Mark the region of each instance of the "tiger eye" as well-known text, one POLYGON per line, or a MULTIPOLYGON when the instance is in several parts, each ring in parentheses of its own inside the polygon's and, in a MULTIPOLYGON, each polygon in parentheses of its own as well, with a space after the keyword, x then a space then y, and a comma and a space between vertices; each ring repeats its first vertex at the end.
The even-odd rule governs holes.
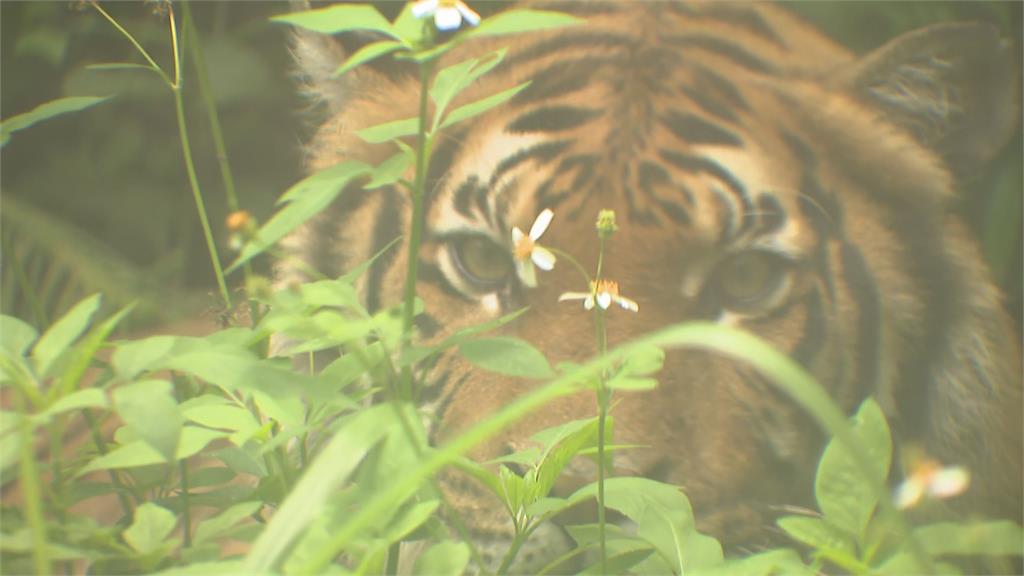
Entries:
POLYGON ((512 271, 512 262, 506 250, 495 242, 484 236, 474 235, 461 238, 455 246, 455 255, 460 268, 470 281, 480 284, 493 285, 505 282, 512 271))
POLYGON ((786 270, 786 265, 779 257, 765 251, 749 251, 729 257, 720 265, 716 273, 717 288, 720 292, 719 297, 724 304, 736 307, 755 305, 762 299, 769 297, 781 281, 786 270))

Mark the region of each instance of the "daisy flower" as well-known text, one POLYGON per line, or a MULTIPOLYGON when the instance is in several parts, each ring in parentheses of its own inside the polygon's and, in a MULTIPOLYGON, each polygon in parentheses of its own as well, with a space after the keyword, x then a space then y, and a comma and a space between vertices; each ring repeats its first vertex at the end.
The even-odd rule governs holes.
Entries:
POLYGON ((557 259, 550 251, 536 243, 547 229, 553 217, 553 213, 550 209, 546 209, 537 216, 528 235, 516 226, 512 228, 513 258, 518 277, 526 287, 536 287, 536 277, 534 266, 546 271, 552 270, 557 259))
POLYGON ((590 283, 591 292, 566 292, 559 297, 559 301, 582 300, 585 310, 592 310, 595 304, 606 311, 613 302, 625 309, 634 312, 638 312, 638 304, 634 301, 619 294, 619 287, 617 282, 603 279, 590 283))
POLYGON ((451 31, 459 28, 464 21, 473 26, 478 25, 481 19, 478 13, 472 10, 462 0, 419 0, 414 3, 411 10, 414 17, 418 19, 423 19, 432 15, 437 29, 443 31, 451 31))
POLYGON ((902 510, 916 505, 924 496, 939 499, 946 499, 963 493, 969 485, 969 473, 965 468, 958 466, 943 467, 937 460, 926 458, 916 464, 908 477, 897 487, 894 497, 895 505, 902 510))

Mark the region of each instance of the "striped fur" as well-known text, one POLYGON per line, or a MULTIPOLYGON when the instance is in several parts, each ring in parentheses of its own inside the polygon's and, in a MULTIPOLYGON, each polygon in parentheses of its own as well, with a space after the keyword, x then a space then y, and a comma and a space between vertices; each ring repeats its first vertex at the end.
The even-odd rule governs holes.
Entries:
MULTIPOLYGON (((975 481, 964 503, 976 511, 1021 519, 1021 386, 1019 344, 973 242, 951 212, 956 180, 996 151, 1016 120, 1015 71, 992 29, 981 25, 942 25, 914 32, 859 60, 783 9, 759 3, 555 3, 554 7, 587 17, 587 26, 464 46, 449 57, 447 64, 509 44, 505 62, 461 96, 469 102, 530 79, 531 85, 506 105, 449 131, 437 145, 428 181, 426 235, 420 255, 421 337, 435 341, 458 329, 529 305, 531 311, 506 330, 537 345, 553 362, 585 359, 594 353, 591 318, 574 307, 556 302, 560 292, 579 289, 575 272, 565 265, 540 276, 540 287, 528 291, 511 277, 498 286, 476 284, 466 277, 453 248, 460 238, 477 234, 509 247, 512 226, 526 227, 543 208, 553 208, 556 218, 544 240, 588 263, 596 259, 593 222, 599 208, 616 209, 621 229, 611 243, 605 269, 641 307, 638 315, 609 314, 611 344, 677 322, 700 318, 744 327, 789 353, 818 378, 848 411, 868 395, 879 397, 901 439, 921 442, 935 457, 971 466, 975 481), (749 274, 745 264, 762 270, 763 289, 744 299, 731 295, 732 274, 749 274)), ((699 525, 734 546, 764 542, 777 507, 807 504, 823 439, 801 412, 745 366, 703 353, 670 353, 655 392, 620 396, 614 411, 617 442, 650 446, 616 455, 619 473, 648 475, 683 486, 694 505, 699 525)), ((417 79, 410 71, 365 67, 338 81, 316 72, 329 69, 310 47, 301 54, 309 82, 330 112, 308 148, 310 171, 347 159, 382 162, 392 149, 366 145, 354 133, 360 128, 415 115, 417 79)), ((354 184, 332 208, 288 241, 293 251, 327 274, 337 274, 407 233, 409 202, 397 188, 363 193, 354 184)), ((446 356, 433 368, 425 395, 436 412, 435 440, 442 441, 518 395, 532 384, 475 371, 456 356, 446 356)), ((447 485, 480 542, 500 548, 511 534, 499 507, 470 482, 452 475, 447 485)), ((486 459, 520 447, 532 431, 596 412, 592 396, 579 396, 550 406, 475 452, 486 459)), ((371 309, 398 303, 405 268, 404 250, 391 250, 366 277, 361 288, 371 309)), ((578 481, 588 481, 590 471, 580 465, 578 481)))

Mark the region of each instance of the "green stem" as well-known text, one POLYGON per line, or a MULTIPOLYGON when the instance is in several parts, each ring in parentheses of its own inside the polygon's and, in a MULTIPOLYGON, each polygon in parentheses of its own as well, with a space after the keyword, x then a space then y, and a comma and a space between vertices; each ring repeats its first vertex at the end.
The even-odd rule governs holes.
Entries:
MULTIPOLYGON (((418 267, 418 254, 422 236, 423 200, 425 182, 430 153, 430 140, 426 133, 428 106, 428 84, 432 66, 428 61, 420 64, 420 93, 416 157, 416 171, 412 195, 412 211, 409 242, 407 252, 407 272, 403 300, 403 314, 401 351, 406 351, 411 344, 414 316, 414 308, 418 267)), ((410 401, 413 397, 412 369, 410 365, 402 366, 399 390, 399 398, 410 401)))
MULTIPOLYGON (((96 2, 91 2, 92 6, 112 24, 135 48, 146 61, 154 72, 158 73, 165 82, 173 88, 176 82, 172 82, 160 66, 158 66, 149 54, 134 37, 134 36, 125 29, 96 2)), ((171 25, 173 31, 173 11, 170 14, 171 25)))
POLYGON ((25 505, 25 514, 29 525, 32 541, 32 555, 34 568, 37 574, 50 574, 51 570, 45 520, 43 516, 43 508, 40 489, 40 478, 36 467, 33 438, 33 426, 27 410, 27 402, 21 394, 15 394, 22 419, 20 423, 20 445, 21 449, 20 466, 20 477, 25 505))
MULTIPOLYGON (((216 105, 210 83, 204 55, 197 28, 192 17, 190 4, 186 2, 182 4, 185 29, 189 39, 187 46, 195 68, 198 91, 205 106, 223 185, 227 207, 230 212, 237 212, 240 207, 233 176, 216 105)), ((260 320, 260 312, 258 304, 255 300, 249 299, 250 316, 252 325, 257 325, 260 320)), ((248 285, 253 275, 251 263, 247 261, 243 266, 243 274, 248 285)))
POLYGON ((587 290, 590 290, 591 279, 585 268, 570 254, 556 248, 545 246, 545 247, 559 258, 563 259, 571 263, 583 277, 587 286, 587 290))
MULTIPOLYGON (((605 370, 601 370, 599 377, 599 384, 597 394, 599 411, 598 420, 598 523, 600 550, 601 574, 607 574, 606 523, 605 496, 606 462, 605 458, 606 428, 609 395, 605 385, 605 370)), ((604 319, 604 311, 596 307, 596 330, 599 357, 604 357, 607 352, 607 337, 604 319)), ((601 254, 603 255, 603 238, 601 254)), ((600 270, 600 258, 598 267, 600 270)))
POLYGON ((173 91, 179 132, 188 177, 197 211, 220 292, 226 308, 230 310, 232 306, 229 293, 227 289, 216 246, 205 208, 192 157, 185 119, 184 106, 180 87, 173 91))
MULTIPOLYGON (((179 467, 181 478, 181 499, 183 531, 183 547, 188 548, 192 546, 191 529, 190 494, 189 473, 187 459, 183 459, 179 461, 179 467)), ((192 395, 188 380, 184 380, 177 376, 173 376, 175 394, 177 403, 180 405, 184 401, 190 399, 192 395)))
MULTIPOLYGON (((90 410, 85 409, 81 412, 89 427, 91 435, 98 452, 102 456, 109 452, 105 441, 103 438, 98 425, 90 410)), ((115 488, 115 492, 122 508, 123 515, 127 517, 131 514, 133 509, 125 494, 126 488, 120 479, 115 470, 111 469, 108 473, 115 488)))
POLYGON ((510 547, 496 573, 497 576, 502 576, 506 574, 513 560, 528 536, 528 532, 517 530, 516 534, 510 547))

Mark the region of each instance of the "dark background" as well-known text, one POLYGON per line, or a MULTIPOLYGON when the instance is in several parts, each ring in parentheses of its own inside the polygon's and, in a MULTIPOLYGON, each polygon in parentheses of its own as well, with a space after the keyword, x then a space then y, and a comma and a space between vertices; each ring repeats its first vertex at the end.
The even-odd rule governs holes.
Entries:
MULTIPOLYGON (((0 117, 7 118, 61 96, 117 94, 116 98, 91 109, 50 120, 14 134, 0 156, 0 228, 3 245, 0 303, 2 311, 38 323, 22 289, 31 285, 43 307, 44 320, 51 319, 82 296, 103 291, 109 308, 137 298, 139 305, 132 317, 137 327, 210 312, 218 306, 214 280, 184 168, 171 93, 155 75, 141 71, 91 71, 87 64, 143 61, 126 40, 91 7, 73 2, 0 1, 0 117), (26 272, 21 285, 12 262, 26 272)), ((270 16, 288 11, 286 2, 202 2, 193 4, 241 204, 262 221, 271 215, 275 198, 301 176, 299 147, 310 131, 290 78, 286 27, 268 22, 270 16)), ((1021 2, 803 2, 786 4, 860 54, 907 30, 940 20, 982 20, 995 23, 1021 54, 1021 2)), ((989 171, 967 182, 962 197, 962 211, 977 233, 1014 316, 1021 318, 1021 135, 1020 129, 989 171)), ((185 73, 186 112, 201 185, 224 262, 233 258, 226 245, 224 195, 206 116, 186 58, 185 73)), ((154 14, 154 3, 108 2, 102 5, 136 36, 164 69, 171 72, 167 19, 154 14)), ((484 16, 503 7, 503 3, 472 3, 484 16)), ((382 11, 392 17, 402 6, 399 2, 382 3, 382 11)))

